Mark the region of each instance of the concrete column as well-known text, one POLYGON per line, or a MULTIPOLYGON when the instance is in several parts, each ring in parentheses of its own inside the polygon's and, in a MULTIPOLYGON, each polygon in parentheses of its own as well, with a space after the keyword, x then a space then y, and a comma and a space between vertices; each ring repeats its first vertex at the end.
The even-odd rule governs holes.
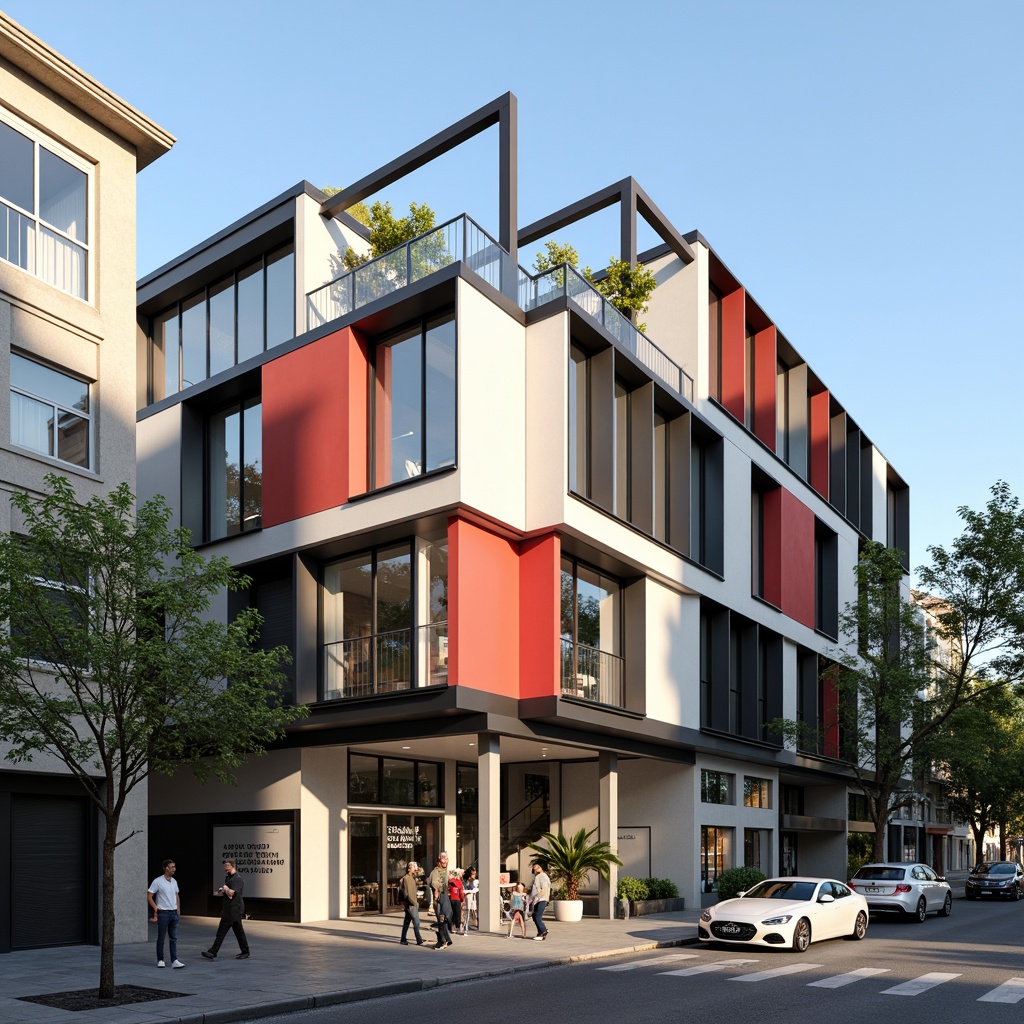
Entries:
POLYGON ((500 741, 498 735, 491 733, 479 733, 478 738, 478 817, 479 854, 478 876, 480 880, 480 891, 478 902, 481 931, 498 932, 501 926, 498 893, 498 878, 501 867, 500 860, 500 741))
MULTIPOLYGON (((618 814, 618 777, 617 754, 613 752, 600 752, 599 757, 599 825, 598 839, 608 843, 613 850, 617 850, 618 814)), ((607 884, 603 879, 599 880, 599 918, 611 920, 614 916, 614 898, 617 887, 617 867, 612 864, 607 884)))

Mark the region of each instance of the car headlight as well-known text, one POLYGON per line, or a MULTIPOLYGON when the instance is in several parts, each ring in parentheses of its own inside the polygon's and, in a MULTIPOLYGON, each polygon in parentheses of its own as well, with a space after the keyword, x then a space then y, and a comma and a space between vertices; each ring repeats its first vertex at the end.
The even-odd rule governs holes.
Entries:
POLYGON ((762 920, 761 924, 768 925, 780 925, 788 923, 792 919, 792 915, 787 915, 789 914, 762 920))
POLYGON ((704 922, 711 922, 713 914, 709 910, 704 910, 700 916, 700 920, 704 922))

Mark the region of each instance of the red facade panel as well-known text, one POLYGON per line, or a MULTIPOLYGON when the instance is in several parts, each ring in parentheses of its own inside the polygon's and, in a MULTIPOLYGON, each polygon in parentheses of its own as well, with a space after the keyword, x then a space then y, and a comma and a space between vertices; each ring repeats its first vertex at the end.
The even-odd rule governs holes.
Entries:
POLYGON ((740 288, 724 296, 721 301, 722 317, 722 338, 721 397, 722 405, 743 424, 745 417, 745 358, 744 354, 745 322, 745 290, 740 288))
POLYGON ((829 499, 830 443, 830 395, 827 390, 810 397, 810 474, 809 481, 812 487, 825 499, 829 499))
POLYGON ((365 340, 349 327, 264 364, 262 375, 263 459, 263 527, 273 526, 343 504, 351 494, 366 490, 367 384, 367 350, 365 340))
POLYGON ((777 349, 777 328, 773 325, 754 335, 754 434, 774 452, 776 449, 777 349))
POLYGON ((449 683, 515 698, 519 697, 520 608, 519 553, 517 544, 459 518, 449 520, 449 683))
POLYGON ((815 621, 815 518, 813 512, 783 487, 777 487, 762 494, 762 556, 763 576, 761 596, 791 618, 814 629, 815 621))
POLYGON ((524 541, 520 546, 520 694, 522 698, 557 695, 560 691, 559 615, 560 611, 560 542, 558 536, 551 535, 524 541))
POLYGON ((782 501, 781 557, 783 566, 782 581, 782 599, 779 606, 786 615, 813 629, 815 625, 815 517, 812 511, 789 492, 780 488, 782 501))

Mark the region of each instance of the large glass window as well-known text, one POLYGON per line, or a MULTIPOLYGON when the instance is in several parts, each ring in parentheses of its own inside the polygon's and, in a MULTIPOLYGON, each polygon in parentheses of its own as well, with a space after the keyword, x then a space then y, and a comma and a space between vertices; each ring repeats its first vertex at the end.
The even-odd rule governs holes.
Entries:
POLYGON ((726 804, 730 805, 734 803, 734 788, 735 776, 731 774, 713 770, 701 769, 701 802, 715 804, 726 804))
POLYGON ((443 789, 442 765, 434 762, 351 753, 349 759, 349 802, 355 804, 380 804, 393 806, 436 807, 441 806, 443 789))
POLYGON ((454 319, 449 318, 413 328, 378 345, 375 356, 373 472, 374 486, 381 487, 456 464, 456 332, 454 319))
POLYGON ((624 663, 622 655, 622 587, 617 581, 571 559, 563 559, 561 567, 560 619, 562 660, 562 691, 564 695, 576 696, 606 704, 624 706, 624 663))
POLYGON ((323 597, 324 663, 324 699, 329 700, 406 689, 412 687, 412 564, 411 545, 407 545, 359 554, 332 563, 325 568, 323 597))
POLYGON ((771 782, 767 779, 752 777, 744 777, 744 806, 750 807, 767 808, 771 806, 770 796, 771 790, 771 782))
POLYGON ((89 239, 88 208, 88 175, 84 169, 75 165, 69 152, 58 156, 56 143, 42 139, 18 120, 17 126, 0 120, 0 257, 39 277, 62 291, 82 299, 88 298, 88 261, 89 239))
POLYGON ((11 384, 10 398, 11 440, 13 444, 82 468, 91 468, 91 413, 88 383, 12 352, 10 361, 11 384))
POLYGON ((701 879, 703 892, 714 892, 719 874, 732 866, 732 829, 712 826, 701 825, 701 879))
POLYGON ((214 540, 259 528, 261 524, 262 494, 262 442, 261 403, 259 398, 251 398, 234 404, 210 417, 207 426, 207 540, 214 540))
POLYGON ((157 401, 194 385, 293 337, 295 314, 294 253, 292 244, 288 244, 189 296, 153 319, 151 343, 150 400, 157 401))

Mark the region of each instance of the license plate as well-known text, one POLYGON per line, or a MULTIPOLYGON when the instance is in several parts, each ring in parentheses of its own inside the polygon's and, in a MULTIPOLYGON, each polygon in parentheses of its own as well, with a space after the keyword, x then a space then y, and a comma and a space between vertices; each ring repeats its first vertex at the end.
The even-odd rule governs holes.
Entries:
POLYGON ((864 887, 863 891, 866 893, 875 894, 880 894, 884 892, 884 889, 881 887, 864 887))
POLYGON ((737 924, 721 924, 718 930, 722 933, 731 935, 740 933, 741 929, 737 924))

